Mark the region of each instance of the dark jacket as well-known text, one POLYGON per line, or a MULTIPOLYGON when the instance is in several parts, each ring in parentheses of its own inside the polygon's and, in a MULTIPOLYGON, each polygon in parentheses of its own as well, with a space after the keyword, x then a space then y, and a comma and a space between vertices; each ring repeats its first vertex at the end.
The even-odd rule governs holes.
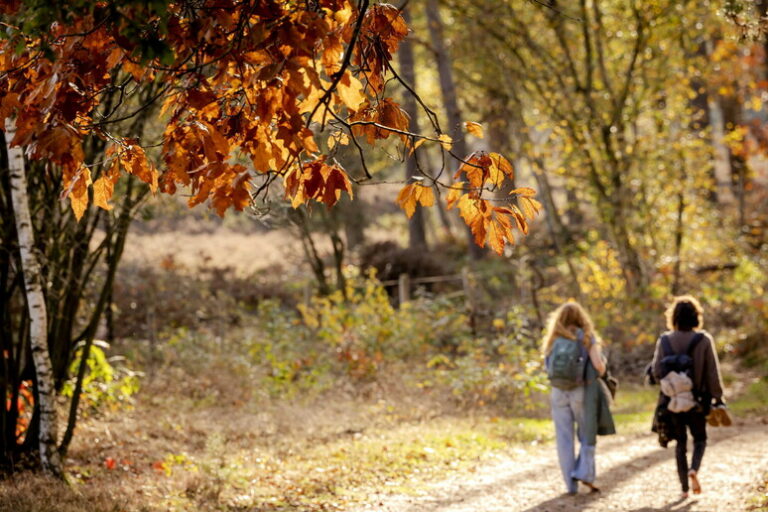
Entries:
MULTIPOLYGON (((704 338, 694 348, 692 356, 694 364, 692 380, 693 380, 694 390, 707 393, 716 399, 722 398, 723 389, 719 366, 719 362, 712 338, 706 331, 699 331, 704 334, 704 338)), ((697 331, 671 331, 666 333, 669 337, 671 346, 675 353, 684 353, 690 341, 697 331)), ((653 372, 657 382, 661 377, 661 361, 663 357, 660 337, 657 343, 652 364, 653 372)))
POLYGON ((598 375, 591 362, 587 362, 584 402, 584 409, 583 438, 587 445, 594 446, 598 435, 611 435, 616 433, 615 425, 613 419, 610 409, 610 404, 609 391, 598 375))

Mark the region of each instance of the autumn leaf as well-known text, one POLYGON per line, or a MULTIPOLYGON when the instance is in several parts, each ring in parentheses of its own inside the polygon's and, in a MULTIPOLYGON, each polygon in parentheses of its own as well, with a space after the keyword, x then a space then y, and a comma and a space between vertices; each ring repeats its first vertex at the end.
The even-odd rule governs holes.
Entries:
POLYGON ((114 207, 108 203, 113 194, 114 184, 111 179, 110 179, 105 176, 100 176, 93 184, 94 204, 99 207, 103 208, 105 210, 110 210, 114 207))
POLYGON ((465 122, 464 124, 467 132, 479 138, 483 138, 484 136, 482 125, 478 123, 474 122, 465 122))
POLYGON ((464 189, 461 185, 461 183, 456 183, 451 187, 446 195, 446 206, 449 210, 455 207, 460 199, 465 193, 464 189))
POLYGON ((453 143, 453 139, 447 134, 441 134, 437 137, 441 145, 444 150, 449 151, 452 149, 453 143))
POLYGON ((342 193, 347 192, 351 199, 353 195, 352 184, 343 168, 337 165, 328 165, 325 161, 325 157, 314 160, 293 169, 284 177, 285 193, 286 198, 291 200, 292 208, 296 208, 312 199, 323 203, 329 207, 333 206, 340 198, 342 193))
MULTIPOLYGON (((352 131, 355 136, 365 137, 369 145, 374 145, 376 140, 389 138, 394 132, 390 128, 404 132, 408 131, 410 123, 407 113, 395 102, 390 98, 383 98, 374 105, 367 101, 359 111, 350 117, 352 124, 352 131)), ((407 135, 402 133, 396 133, 405 143, 407 135)))
POLYGON ((336 93, 343 104, 352 111, 356 111, 367 99, 363 91, 362 83, 347 70, 337 85, 336 93))
POLYGON ((411 218, 415 212, 417 203, 427 207, 433 206, 435 201, 434 193, 432 188, 417 182, 406 185, 401 189, 396 201, 405 212, 408 218, 411 218))
POLYGON ((532 188, 528 187, 519 187, 521 188, 516 188, 510 191, 508 195, 516 195, 524 197, 532 197, 536 195, 536 191, 532 188))
POLYGON ((542 207, 541 203, 535 199, 528 197, 519 197, 520 206, 525 216, 529 219, 533 219, 538 213, 542 207))
POLYGON ((71 207, 78 221, 81 219, 88 205, 88 187, 91 183, 90 170, 84 166, 79 169, 75 178, 71 181, 69 189, 66 193, 70 200, 71 207))
POLYGON ((514 238, 512 234, 512 225, 508 215, 503 209, 497 208, 493 208, 492 215, 488 217, 487 234, 487 242, 491 249, 499 255, 503 254, 504 247, 506 242, 514 245, 514 238))

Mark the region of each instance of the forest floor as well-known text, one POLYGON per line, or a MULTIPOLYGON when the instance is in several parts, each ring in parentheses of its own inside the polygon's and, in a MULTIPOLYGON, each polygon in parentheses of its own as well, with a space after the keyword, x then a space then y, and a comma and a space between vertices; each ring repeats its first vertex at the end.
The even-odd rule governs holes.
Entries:
POLYGON ((699 476, 704 492, 682 500, 674 462, 674 443, 666 450, 658 446, 653 434, 618 435, 598 440, 598 477, 596 482, 601 488, 601 493, 590 493, 583 487, 577 496, 565 495, 554 448, 551 444, 478 468, 471 475, 456 475, 432 486, 416 495, 396 495, 382 496, 361 510, 384 512, 492 512, 606 511, 611 510, 638 512, 673 511, 698 512, 727 512, 747 510, 754 490, 756 476, 768 470, 768 457, 764 448, 768 445, 768 421, 753 419, 739 422, 729 428, 709 428, 709 443, 699 476))
POLYGON ((564 497, 554 448, 551 422, 540 398, 535 409, 508 416, 490 409, 466 410, 445 407, 446 397, 399 390, 392 384, 368 396, 333 394, 311 403, 283 401, 267 402, 250 399, 227 372, 206 371, 195 379, 170 369, 148 380, 132 408, 92 416, 82 421, 68 460, 71 488, 29 472, 0 481, 0 512, 323 512, 454 512, 616 510, 635 512, 671 511, 708 512, 748 510, 763 476, 768 474, 768 409, 768 381, 747 379, 742 371, 729 379, 735 425, 729 428, 710 428, 710 441, 700 475, 705 492, 684 502, 676 501, 679 494, 672 448, 661 449, 648 430, 656 389, 624 386, 613 409, 620 435, 598 439, 598 493, 564 497), (211 393, 218 388, 230 390, 225 394, 211 393))

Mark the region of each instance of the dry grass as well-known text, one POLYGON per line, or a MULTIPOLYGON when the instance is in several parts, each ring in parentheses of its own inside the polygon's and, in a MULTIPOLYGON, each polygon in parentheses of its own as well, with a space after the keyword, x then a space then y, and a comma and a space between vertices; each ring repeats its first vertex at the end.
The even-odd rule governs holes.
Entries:
POLYGON ((73 488, 59 481, 36 474, 25 473, 13 476, 0 483, 0 512, 120 512, 130 510, 142 511, 142 507, 128 498, 122 491, 117 480, 111 482, 104 480, 99 486, 78 486, 73 488))
MULTIPOLYGON (((348 510, 382 492, 416 493, 427 482, 441 480, 449 474, 470 472, 481 463, 498 455, 525 458, 528 448, 551 440, 553 429, 543 410, 528 418, 495 415, 490 409, 459 410, 446 406, 445 397, 411 389, 392 375, 354 394, 337 389, 309 402, 269 401, 257 393, 245 397, 248 382, 233 374, 219 376, 216 382, 208 376, 163 372, 146 384, 133 409, 85 420, 79 429, 68 464, 72 487, 32 474, 20 474, 0 483, 0 512, 149 511, 219 511, 348 510), (216 399, 207 398, 206 387, 216 399)), ((617 419, 624 433, 647 431, 653 391, 623 388, 616 407, 617 419)))
MULTIPOLYGON (((517 420, 491 417, 483 412, 454 415, 441 397, 404 392, 400 383, 372 385, 363 399, 338 389, 311 402, 276 403, 260 399, 207 399, 193 383, 169 374, 146 385, 133 409, 83 421, 71 450, 68 467, 72 488, 37 475, 23 474, 0 483, 0 512, 146 511, 342 510, 383 489, 407 490, 452 471, 470 468, 492 453, 522 441, 546 440, 549 435, 545 420, 517 420)), ((229 384, 232 397, 242 396, 247 384, 231 378, 229 382, 211 383, 213 387, 229 384)))

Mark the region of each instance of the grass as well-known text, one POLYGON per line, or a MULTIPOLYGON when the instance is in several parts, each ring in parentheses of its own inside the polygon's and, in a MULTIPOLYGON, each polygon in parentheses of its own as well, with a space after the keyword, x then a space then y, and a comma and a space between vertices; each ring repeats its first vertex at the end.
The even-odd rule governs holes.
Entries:
MULTIPOLYGON (((383 492, 416 493, 428 483, 442 480, 451 474, 471 472, 477 466, 500 457, 529 459, 554 439, 543 396, 528 413, 504 414, 489 407, 466 409, 445 406, 445 397, 423 390, 396 388, 381 382, 367 394, 325 394, 311 402, 266 399, 261 395, 248 399, 245 392, 252 385, 241 375, 203 385, 201 379, 212 378, 167 372, 146 383, 133 409, 87 419, 81 426, 71 451, 68 470, 74 482, 71 489, 32 474, 20 474, 0 483, 0 512, 71 512, 85 510, 98 512, 203 511, 349 510, 383 492)), ((656 388, 622 385, 613 409, 618 432, 624 435, 647 433, 658 392, 656 388)), ((730 406, 737 416, 763 413, 768 403, 768 383, 765 379, 752 382, 730 406)))
POLYGON ((727 405, 736 414, 740 416, 757 415, 765 415, 768 411, 768 377, 762 377, 764 378, 756 379, 747 386, 745 391, 735 400, 727 405))

